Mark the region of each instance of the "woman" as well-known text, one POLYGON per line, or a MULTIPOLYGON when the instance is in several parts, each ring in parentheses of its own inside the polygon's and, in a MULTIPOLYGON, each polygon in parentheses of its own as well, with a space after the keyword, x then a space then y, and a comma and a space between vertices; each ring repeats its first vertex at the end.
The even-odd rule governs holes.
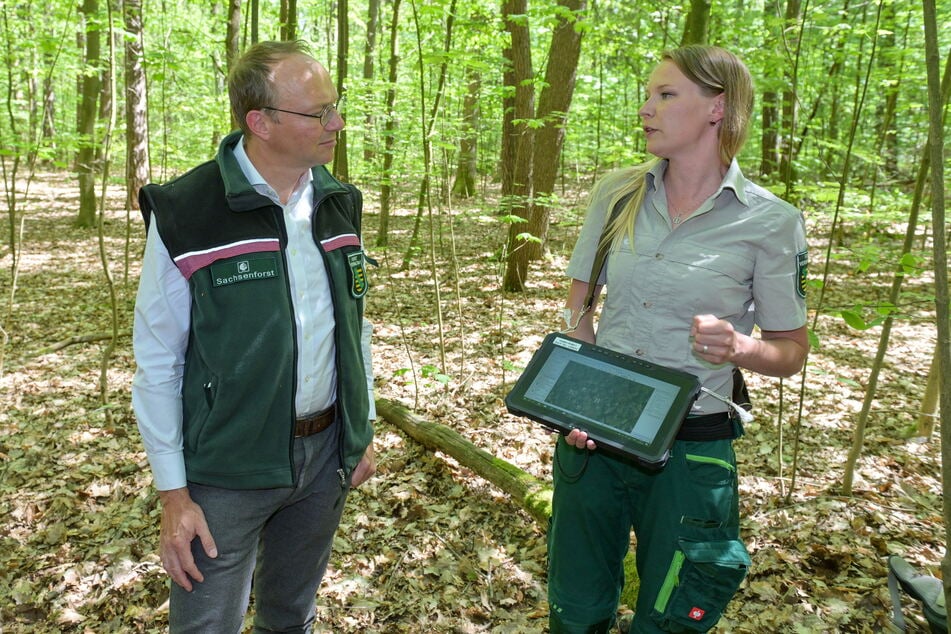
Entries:
POLYGON ((731 441, 743 433, 729 406, 735 367, 772 376, 789 376, 801 370, 808 349, 805 297, 806 244, 803 217, 798 210, 744 178, 734 158, 744 143, 753 102, 753 86, 746 66, 730 52, 711 46, 689 46, 666 52, 649 79, 647 100, 639 112, 653 161, 606 175, 592 192, 588 213, 567 271, 572 279, 565 314, 572 336, 594 343, 593 312, 583 310, 599 240, 610 245, 605 272, 594 287, 595 298, 605 283, 609 291, 598 324, 596 344, 697 375, 705 388, 683 425, 664 468, 654 470, 598 451, 595 442, 577 428, 557 442, 553 515, 549 536, 550 632, 607 632, 613 625, 623 579, 623 562, 634 528, 640 589, 630 632, 704 632, 716 623, 745 576, 750 559, 739 537, 736 463, 731 441), (754 325, 761 329, 758 338, 751 337, 754 325))

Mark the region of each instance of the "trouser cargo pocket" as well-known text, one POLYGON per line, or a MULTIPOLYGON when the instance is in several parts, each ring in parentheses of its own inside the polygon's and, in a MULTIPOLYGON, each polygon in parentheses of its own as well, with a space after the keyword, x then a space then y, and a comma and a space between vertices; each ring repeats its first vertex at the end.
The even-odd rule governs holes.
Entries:
POLYGON ((705 632, 716 624, 745 577, 751 562, 744 544, 738 540, 698 542, 681 540, 654 606, 653 619, 668 632, 705 632))

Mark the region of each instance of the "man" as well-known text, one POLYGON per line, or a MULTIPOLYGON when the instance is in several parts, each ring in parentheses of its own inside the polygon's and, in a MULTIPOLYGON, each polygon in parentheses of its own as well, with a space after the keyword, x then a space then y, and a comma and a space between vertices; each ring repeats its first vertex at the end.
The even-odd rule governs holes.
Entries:
POLYGON ((371 421, 374 417, 368 326, 362 318, 367 283, 360 234, 362 196, 355 187, 338 182, 323 166, 333 158, 336 135, 344 126, 337 92, 326 69, 311 57, 302 42, 267 42, 254 45, 237 61, 228 79, 232 111, 241 129, 223 139, 216 157, 165 185, 147 185, 139 195, 148 235, 135 311, 134 348, 138 368, 132 385, 133 404, 162 505, 160 555, 172 582, 169 619, 171 632, 239 633, 254 579, 255 632, 311 632, 316 592, 328 562, 331 545, 349 488, 367 480, 375 470, 371 421))

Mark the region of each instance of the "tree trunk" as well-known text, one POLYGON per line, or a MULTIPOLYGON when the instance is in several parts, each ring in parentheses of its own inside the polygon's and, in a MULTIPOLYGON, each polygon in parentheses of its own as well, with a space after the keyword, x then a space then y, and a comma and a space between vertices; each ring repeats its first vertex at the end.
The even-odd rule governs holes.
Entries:
POLYGON ((97 212, 95 188, 96 166, 96 143, 95 134, 100 92, 101 74, 96 70, 100 64, 101 48, 100 30, 97 22, 98 0, 84 0, 81 9, 85 26, 85 47, 84 66, 90 72, 83 72, 81 80, 81 99, 79 109, 78 129, 80 144, 76 160, 80 197, 77 223, 80 227, 94 227, 97 212))
POLYGON ((935 424, 939 411, 939 386, 941 382, 941 371, 939 366, 940 360, 937 345, 936 347, 926 381, 926 388, 919 411, 916 436, 926 439, 930 439, 933 433, 935 424))
MULTIPOLYGON (((337 15, 338 38, 337 43, 337 77, 336 86, 341 95, 345 93, 348 70, 347 60, 349 48, 348 0, 338 0, 337 15)), ((336 177, 344 181, 349 181, 349 170, 347 152, 347 138, 346 127, 337 133, 337 144, 334 155, 333 172, 336 177)))
MULTIPOLYGON (((225 48, 227 72, 230 72, 235 62, 238 58, 240 50, 240 36, 242 20, 242 0, 228 0, 228 13, 225 48)), ((231 112, 232 129, 238 129, 238 123, 234 118, 234 113, 231 112)))
POLYGON ((404 407, 389 400, 377 399, 376 404, 377 412, 385 420, 431 450, 445 453, 476 474, 492 483, 508 495, 537 521, 541 527, 546 528, 551 514, 551 487, 515 466, 479 448, 455 431, 445 426, 420 419, 404 407))
POLYGON ((476 194, 477 162, 477 142, 478 138, 477 133, 480 111, 479 96, 481 85, 480 72, 469 68, 468 75, 467 93, 464 97, 462 131, 455 177, 451 191, 453 195, 462 198, 468 198, 476 194))
POLYGON ((256 44, 259 40, 260 5, 260 0, 250 0, 250 6, 249 10, 250 14, 249 18, 250 24, 250 45, 256 44))
MULTIPOLYGON (((781 122, 779 114, 779 94, 771 87, 763 91, 761 103, 761 143, 760 174, 763 178, 772 180, 775 176, 779 166, 779 148, 781 129, 781 122)), ((764 12, 764 18, 768 24, 780 10, 780 0, 769 0, 765 3, 764 12)), ((765 50, 769 50, 769 40, 775 37, 777 33, 770 31, 763 36, 767 41, 762 42, 765 50)))
MULTIPOLYGON (((797 64, 788 63, 783 66, 784 78, 784 83, 788 88, 782 91, 782 124, 781 129, 788 133, 780 136, 780 172, 782 180, 786 183, 793 182, 795 175, 793 169, 795 158, 793 149, 795 145, 797 102, 797 64)), ((785 19, 786 38, 788 50, 792 51, 798 61, 801 34, 798 22, 800 14, 801 0, 787 0, 785 19)))
POLYGON ((297 39, 297 0, 281 0, 280 7, 280 38, 285 41, 297 39))
POLYGON ((535 114, 530 34, 526 20, 527 10, 526 0, 505 0, 503 7, 503 20, 510 35, 509 46, 502 52, 508 63, 503 80, 505 86, 514 93, 514 100, 505 103, 506 115, 503 119, 502 176, 502 210, 523 220, 510 225, 507 246, 507 265, 503 283, 504 290, 519 292, 524 290, 528 267, 528 252, 523 234, 527 233, 525 224, 529 219, 533 160, 534 128, 527 124, 535 114))
POLYGON ((565 136, 566 124, 576 82, 576 73, 581 49, 582 29, 577 28, 581 15, 586 10, 586 0, 560 0, 559 5, 566 10, 553 34, 546 70, 544 87, 540 95, 536 119, 544 121, 544 126, 537 131, 533 151, 539 159, 534 161, 534 169, 528 231, 539 240, 526 243, 529 260, 541 259, 546 249, 550 212, 550 206, 545 201, 553 194, 565 136))
POLYGON ((123 11, 126 34, 125 41, 125 73, 126 159, 126 177, 127 209, 138 209, 138 190, 150 180, 150 166, 148 148, 148 123, 146 78, 143 62, 142 0, 124 0, 123 11))
MULTIPOLYGON (((374 72, 374 57, 376 53, 376 45, 379 17, 380 0, 368 0, 368 16, 366 28, 366 38, 364 54, 363 77, 365 86, 373 86, 374 72)), ((369 108, 365 118, 364 148, 363 154, 368 170, 375 156, 374 145, 371 141, 375 118, 374 116, 375 108, 369 108)))
POLYGON ((878 135, 882 142, 876 155, 882 159, 884 172, 893 178, 898 175, 898 162, 897 131, 894 117, 897 107, 899 88, 902 74, 900 61, 903 53, 896 45, 896 34, 900 28, 897 23, 896 8, 892 3, 885 3, 883 20, 884 28, 881 37, 882 53, 879 57, 883 76, 888 78, 883 87, 884 101, 880 106, 875 118, 878 123, 878 135))
MULTIPOLYGON (((56 90, 54 81, 51 75, 47 74, 43 80, 43 92, 42 141, 52 149, 56 149, 56 139, 57 135, 56 124, 56 90)), ((52 67, 55 62, 54 56, 47 54, 44 56, 47 61, 47 67, 52 67)))
POLYGON ((501 191, 503 199, 503 209, 509 209, 515 188, 518 145, 520 130, 515 120, 527 120, 534 115, 534 89, 531 83, 532 70, 530 35, 526 21, 527 7, 527 0, 506 0, 503 4, 503 20, 506 31, 510 34, 502 53, 506 63, 503 75, 503 85, 507 88, 503 93, 503 114, 500 165, 501 175, 501 191))
POLYGON ((706 43, 712 0, 690 0, 690 9, 685 22, 685 27, 680 46, 684 46, 692 44, 702 44, 706 43))
MULTIPOLYGON (((288 7, 287 11, 286 40, 290 41, 298 39, 298 7, 297 0, 287 0, 288 7)), ((347 0, 340 0, 345 4, 347 0)))
POLYGON ((394 0, 392 19, 390 27, 390 51, 389 70, 385 109, 386 119, 384 130, 383 182, 381 186, 380 201, 380 224, 375 244, 378 248, 388 246, 388 233, 390 206, 390 200, 392 192, 393 160, 395 144, 396 120, 395 105, 398 76, 399 57, 398 48, 398 22, 401 0, 394 0))
POLYGON ((765 91, 762 97, 761 118, 762 122, 761 129, 761 144, 760 173, 763 178, 772 179, 776 174, 779 163, 779 156, 780 120, 778 106, 778 94, 774 91, 765 91))
MULTIPOLYGON (((944 110, 948 98, 947 83, 942 87, 939 77, 939 55, 936 11, 934 0, 923 0, 925 40, 925 55, 928 88, 929 142, 931 154, 932 224, 934 228, 933 251, 935 274, 935 299, 937 323, 937 348, 938 366, 942 369, 940 383, 940 423, 942 442, 942 480, 945 539, 946 546, 951 543, 951 374, 947 370, 951 365, 951 313, 949 309, 949 289, 944 180, 944 110)), ((951 599, 951 555, 946 547, 941 567, 946 601, 951 599)))

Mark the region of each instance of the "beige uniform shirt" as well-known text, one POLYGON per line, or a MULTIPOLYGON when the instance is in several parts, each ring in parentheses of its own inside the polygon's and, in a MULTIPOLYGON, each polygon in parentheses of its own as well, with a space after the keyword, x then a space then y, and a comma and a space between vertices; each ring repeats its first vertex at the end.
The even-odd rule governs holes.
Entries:
MULTIPOLYGON (((728 398, 732 390, 732 364, 712 365, 702 360, 692 351, 690 332, 693 315, 710 314, 731 322, 736 331, 749 335, 755 326, 768 331, 787 331, 802 327, 806 322, 805 286, 806 258, 805 224, 800 211, 745 178, 734 160, 717 191, 675 230, 668 215, 663 177, 668 162, 662 160, 647 174, 645 199, 635 223, 634 249, 626 237, 618 249, 610 251, 600 283, 606 284, 607 294, 597 326, 597 344, 633 356, 695 374, 705 387, 728 398)), ((598 242, 606 220, 612 195, 617 191, 617 178, 606 177, 594 188, 584 224, 567 269, 569 277, 588 282, 598 242)), ((726 405, 709 396, 701 395, 691 413, 697 415, 725 411, 726 405)))

